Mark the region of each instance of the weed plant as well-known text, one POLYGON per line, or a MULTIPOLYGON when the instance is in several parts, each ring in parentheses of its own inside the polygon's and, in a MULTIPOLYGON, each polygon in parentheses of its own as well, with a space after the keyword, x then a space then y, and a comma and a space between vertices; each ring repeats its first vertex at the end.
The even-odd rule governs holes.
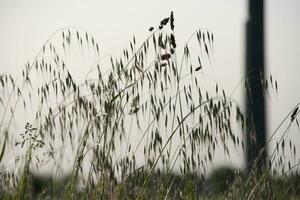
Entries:
MULTIPOLYGON (((90 33, 80 28, 70 27, 58 30, 45 43, 34 59, 26 64, 19 79, 5 73, 0 76, 1 105, 0 128, 1 132, 0 161, 3 166, 1 172, 0 195, 1 199, 63 199, 204 199, 210 197, 225 199, 241 199, 295 197, 299 194, 297 182, 281 178, 299 166, 289 163, 286 171, 285 147, 289 145, 292 155, 296 156, 296 148, 291 141, 288 145, 284 139, 293 123, 298 125, 299 103, 294 107, 271 137, 269 143, 285 123, 289 123, 270 158, 269 164, 263 174, 257 175, 254 170, 245 177, 239 170, 233 172, 230 180, 222 179, 227 189, 219 193, 212 192, 214 187, 206 179, 217 150, 230 158, 230 148, 245 149, 244 138, 249 129, 256 129, 251 125, 252 120, 246 118, 245 113, 250 111, 240 106, 217 82, 213 82, 214 92, 207 90, 202 83, 211 78, 205 73, 205 68, 210 66, 214 50, 214 33, 205 29, 197 29, 182 47, 178 47, 175 32, 173 11, 170 16, 162 20, 157 27, 150 27, 148 37, 140 44, 133 38, 120 57, 110 57, 108 62, 104 63, 100 53, 100 45, 90 33), (98 58, 83 82, 76 81, 68 69, 67 56, 72 49, 80 49, 83 54, 93 54, 98 58), (23 133, 17 135, 14 131, 13 122, 25 112, 31 114, 32 120, 27 122, 23 133), (4 170, 7 165, 4 161, 11 150, 17 148, 19 154, 15 156, 15 168, 11 170, 4 170), (32 172, 47 166, 51 173, 47 181, 38 180, 32 172), (37 190, 34 180, 42 186, 37 190), (190 45, 197 45, 197 49, 191 49, 190 45)), ((261 80, 267 94, 270 89, 277 92, 277 81, 262 73, 261 80)), ((252 77, 245 76, 240 82, 250 94, 248 82, 252 77)))

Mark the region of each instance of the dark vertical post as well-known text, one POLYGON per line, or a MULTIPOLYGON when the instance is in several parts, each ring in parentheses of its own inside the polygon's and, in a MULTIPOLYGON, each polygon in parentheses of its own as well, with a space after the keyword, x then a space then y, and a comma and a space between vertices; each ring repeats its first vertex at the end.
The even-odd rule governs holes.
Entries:
POLYGON ((247 163, 248 169, 253 166, 255 159, 257 159, 257 166, 259 171, 263 170, 266 165, 266 151, 262 149, 265 148, 266 142, 266 126, 264 93, 263 90, 263 85, 261 80, 264 76, 264 0, 248 0, 249 5, 249 12, 246 30, 246 71, 248 79, 248 86, 247 90, 246 103, 247 107, 251 112, 247 111, 247 116, 248 122, 250 121, 247 126, 247 163))

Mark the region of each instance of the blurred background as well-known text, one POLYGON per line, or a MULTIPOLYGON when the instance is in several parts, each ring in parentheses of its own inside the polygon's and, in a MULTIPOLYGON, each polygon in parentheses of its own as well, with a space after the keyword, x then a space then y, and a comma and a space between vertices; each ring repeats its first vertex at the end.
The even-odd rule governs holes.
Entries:
MULTIPOLYGON (((229 93, 234 92, 233 97, 242 104, 244 103, 242 90, 244 85, 239 83, 245 72, 245 28, 248 12, 247 1, 235 0, 230 1, 192 0, 187 1, 171 0, 161 1, 157 0, 147 1, 136 0, 118 1, 114 0, 108 1, 87 0, 83 1, 60 1, 56 0, 48 1, 29 0, 25 1, 9 0, 0 0, 0 73, 12 73, 15 76, 19 75, 26 62, 35 56, 42 47, 45 41, 57 30, 64 27, 74 26, 83 28, 93 35, 98 41, 101 56, 109 55, 120 56, 123 50, 134 35, 140 43, 149 35, 148 28, 157 25, 161 19, 169 16, 170 12, 174 10, 175 22, 175 31, 179 47, 183 45, 198 27, 207 29, 214 33, 215 39, 214 53, 211 66, 204 66, 206 73, 212 77, 229 93)), ((300 83, 299 79, 300 69, 299 55, 300 51, 300 16, 299 12, 300 0, 265 0, 265 54, 266 72, 272 75, 278 82, 278 95, 274 92, 267 95, 267 113, 268 135, 271 135, 282 120, 300 100, 300 83)), ((90 70, 88 66, 94 62, 86 57, 70 66, 70 70, 75 79, 83 81, 84 75, 90 70)), ((244 166, 245 159, 242 152, 236 152, 236 156, 229 159, 220 158, 215 162, 229 164, 239 168, 244 166)), ((293 127, 288 135, 299 148, 300 144, 300 134, 293 134, 293 127)), ((23 128, 24 124, 15 123, 14 126, 18 129, 23 128)), ((269 151, 275 147, 269 145, 269 151)), ((280 137, 280 133, 276 137, 280 137)))

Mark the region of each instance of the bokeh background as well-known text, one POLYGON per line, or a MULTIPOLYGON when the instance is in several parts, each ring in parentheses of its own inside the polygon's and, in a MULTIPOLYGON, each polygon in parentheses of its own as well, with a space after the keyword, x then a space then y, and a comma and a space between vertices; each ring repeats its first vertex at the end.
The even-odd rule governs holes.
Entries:
MULTIPOLYGON (((149 1, 133 0, 119 1, 113 0, 109 1, 99 0, 72 1, 66 0, 62 1, 56 0, 47 1, 33 0, 20 1, 14 0, 0 0, 0 73, 10 73, 16 76, 21 73, 21 69, 28 60, 35 56, 42 47, 45 41, 58 29, 70 26, 80 27, 89 31, 98 41, 100 45, 100 52, 102 56, 109 55, 116 56, 120 55, 134 34, 140 43, 147 37, 149 27, 158 25, 161 19, 166 18, 173 10, 175 17, 175 30, 179 46, 182 46, 192 33, 199 27, 206 28, 213 32, 215 36, 215 48, 211 66, 206 66, 206 72, 217 81, 229 93, 234 90, 243 76, 245 69, 245 25, 247 18, 247 0, 220 0, 216 1, 206 0, 189 0, 185 1, 173 0, 160 1, 156 0, 149 1)), ((267 100, 268 112, 268 134, 271 135, 281 121, 300 99, 300 82, 299 78, 300 72, 300 15, 299 11, 300 5, 300 0, 265 0, 265 7, 266 69, 278 82, 279 89, 278 94, 274 92, 269 93, 267 100)), ((78 61, 74 60, 74 64, 69 67, 75 79, 82 80, 85 74, 90 70, 89 65, 94 62, 86 57, 78 61)), ((220 163, 230 163, 237 167, 243 167, 245 158, 241 152, 229 160, 219 159, 220 163)), ((243 84, 234 93, 233 97, 243 104, 243 84)), ((293 134, 293 128, 288 135, 298 147, 300 144, 300 134, 293 134)), ((23 128, 24 124, 14 123, 16 129, 23 128)), ((270 145, 270 149, 275 147, 270 145)))

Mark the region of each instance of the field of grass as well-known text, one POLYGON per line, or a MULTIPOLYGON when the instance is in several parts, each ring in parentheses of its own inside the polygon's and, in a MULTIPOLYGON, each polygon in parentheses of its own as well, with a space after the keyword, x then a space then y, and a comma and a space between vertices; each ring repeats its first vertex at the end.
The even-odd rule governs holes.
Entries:
MULTIPOLYGON (((292 141, 284 139, 292 125, 298 126, 299 103, 287 115, 272 136, 278 133, 286 123, 282 136, 277 143, 277 148, 270 154, 268 163, 263 172, 256 172, 255 168, 247 172, 241 170, 224 167, 212 172, 211 168, 217 152, 229 157, 231 148, 245 151, 245 134, 253 131, 252 120, 246 118, 246 112, 251 112, 237 101, 205 72, 205 68, 210 66, 214 50, 214 34, 208 30, 200 28, 193 33, 183 47, 177 46, 173 12, 156 26, 149 28, 149 35, 140 45, 134 36, 120 57, 109 57, 106 63, 100 52, 100 45, 92 35, 81 28, 71 27, 58 30, 45 43, 34 59, 26 64, 20 77, 15 78, 8 74, 0 74, 0 121, 0 165, 0 199, 210 199, 295 199, 299 198, 296 148, 292 141), (76 81, 68 69, 69 52, 75 49, 84 54, 91 54, 97 58, 83 82, 76 81), (19 118, 23 113, 30 114, 32 118, 25 122, 23 132, 15 134, 13 124, 17 123, 19 118), (12 149, 18 152, 14 156, 14 168, 7 170, 8 158, 12 149), (36 174, 41 169, 46 167, 49 175, 36 174), (292 154, 293 162, 286 159, 286 154, 292 154), (214 83, 207 88, 204 83, 209 80, 214 83)), ((266 92, 270 90, 277 92, 278 84, 271 75, 263 74, 261 80, 266 92)), ((239 84, 249 93, 247 82, 252 77, 244 77, 239 84)))

